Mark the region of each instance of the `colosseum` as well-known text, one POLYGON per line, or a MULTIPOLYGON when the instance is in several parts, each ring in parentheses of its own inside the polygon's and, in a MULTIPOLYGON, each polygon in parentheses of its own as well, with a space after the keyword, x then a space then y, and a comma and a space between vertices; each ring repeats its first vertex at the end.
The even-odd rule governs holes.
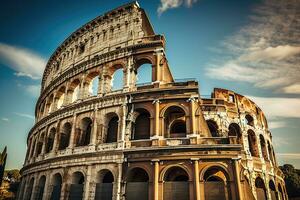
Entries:
POLYGON ((22 179, 18 194, 19 200, 76 200, 80 199, 91 200, 221 200, 284 200, 288 199, 282 173, 278 167, 272 143, 272 138, 264 113, 253 101, 230 90, 215 88, 210 97, 203 98, 200 94, 198 83, 195 79, 177 80, 173 78, 165 53, 165 38, 161 35, 156 35, 146 13, 137 2, 132 2, 105 13, 84 25, 70 35, 54 52, 47 63, 42 80, 41 93, 36 105, 36 121, 28 135, 27 142, 28 148, 24 165, 21 171, 22 179), (144 66, 149 67, 150 83, 138 83, 139 71, 144 66), (121 72, 123 82, 121 88, 114 88, 114 74, 121 72))

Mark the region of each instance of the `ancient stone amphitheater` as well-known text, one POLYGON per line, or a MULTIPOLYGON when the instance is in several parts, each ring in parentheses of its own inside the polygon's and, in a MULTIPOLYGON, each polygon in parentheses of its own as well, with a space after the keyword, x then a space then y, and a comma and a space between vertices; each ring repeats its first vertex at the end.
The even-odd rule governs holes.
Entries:
POLYGON ((197 81, 192 79, 178 80, 173 78, 165 53, 165 38, 161 35, 156 35, 144 10, 140 7, 136 1, 117 8, 89 22, 74 32, 58 47, 49 60, 43 74, 41 94, 36 105, 36 123, 30 131, 27 139, 28 149, 22 173, 22 180, 18 194, 18 199, 29 200, 39 199, 64 200, 90 199, 111 200, 194 200, 277 199, 286 200, 287 196, 282 173, 278 167, 272 144, 272 137, 263 112, 256 104, 247 98, 232 91, 216 88, 210 98, 201 98, 197 81), (140 69, 145 66, 150 68, 150 83, 138 83, 140 69), (121 88, 115 89, 114 76, 117 72, 121 72, 123 79, 121 88))

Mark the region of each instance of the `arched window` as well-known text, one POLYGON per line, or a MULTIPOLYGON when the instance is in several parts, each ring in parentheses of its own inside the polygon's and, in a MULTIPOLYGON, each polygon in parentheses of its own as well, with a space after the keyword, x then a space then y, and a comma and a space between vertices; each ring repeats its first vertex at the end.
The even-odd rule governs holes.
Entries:
POLYGON ((70 135, 71 133, 72 125, 68 122, 63 125, 62 132, 60 134, 59 146, 59 150, 63 150, 67 148, 69 145, 70 135))
POLYGON ((51 198, 49 199, 54 200, 59 200, 61 195, 59 194, 61 194, 62 182, 62 178, 60 174, 58 173, 54 175, 53 178, 52 184, 53 186, 51 193, 51 198))
POLYGON ((262 200, 267 200, 266 190, 264 182, 260 177, 257 177, 255 181, 256 192, 257 198, 257 199, 262 200))
POLYGON ((163 193, 163 199, 166 200, 175 200, 173 199, 188 200, 189 198, 189 176, 187 172, 183 169, 180 167, 175 166, 167 170, 164 176, 163 193))
POLYGON ((205 199, 208 200, 217 200, 222 199, 227 200, 231 199, 230 190, 230 186, 228 178, 228 174, 222 169, 218 167, 212 167, 205 171, 204 177, 204 181, 205 199))
POLYGON ((92 126, 93 123, 91 119, 87 117, 86 117, 81 120, 80 129, 77 131, 79 131, 76 144, 78 145, 76 146, 85 146, 89 144, 90 144, 90 142, 92 126))
POLYGON ((69 199, 83 199, 83 191, 85 180, 84 175, 80 172, 76 172, 72 174, 72 182, 70 186, 69 199))
POLYGON ((268 158, 267 146, 264 138, 263 135, 260 134, 259 139, 260 137, 260 143, 262 154, 263 156, 265 161, 266 161, 270 160, 268 158))
POLYGON ((106 139, 106 143, 108 143, 117 142, 118 132, 118 123, 119 119, 118 116, 112 116, 108 124, 107 135, 106 139))
POLYGON ((46 112, 47 114, 52 112, 53 107, 53 103, 54 99, 53 94, 51 94, 48 99, 47 101, 46 108, 46 112))
POLYGON ((71 93, 70 92, 71 97, 70 97, 71 99, 71 103, 75 102, 78 98, 79 100, 80 86, 80 81, 77 79, 73 81, 70 85, 70 89, 71 93))
POLYGON ((274 182, 271 180, 269 182, 269 187, 271 196, 271 200, 277 200, 276 195, 276 190, 274 182))
POLYGON ((245 116, 246 122, 246 124, 250 126, 254 126, 254 120, 252 116, 248 114, 245 116))
POLYGON ((249 151, 250 149, 251 156, 258 157, 259 157, 259 153, 258 148, 257 141, 255 133, 251 130, 248 130, 248 135, 249 151))
POLYGON ((102 171, 98 172, 97 178, 96 191, 95 195, 95 199, 98 199, 111 200, 113 196, 113 186, 114 178, 112 173, 108 170, 100 170, 102 171))
POLYGON ((126 200, 140 200, 138 199, 148 200, 149 198, 148 190, 149 182, 149 178, 148 174, 144 169, 140 168, 135 168, 131 170, 130 170, 127 176, 126 193, 125 192, 126 200))
POLYGON ((63 104, 65 96, 65 87, 61 87, 58 92, 57 95, 57 109, 61 108, 61 107, 63 104))
POLYGON ((44 176, 42 176, 39 181, 38 185, 36 189, 36 200, 43 200, 43 196, 45 187, 46 177, 44 176))
POLYGON ((99 76, 94 77, 90 82, 89 85, 89 95, 92 96, 97 96, 98 92, 99 76))
POLYGON ((133 140, 148 139, 150 138, 150 115, 148 111, 143 109, 141 109, 136 112, 138 112, 138 116, 135 121, 132 133, 132 138, 133 140))
POLYGON ((283 191, 281 184, 278 184, 278 192, 281 199, 281 200, 285 200, 286 199, 284 194, 283 191))
POLYGON ((54 127, 52 128, 51 129, 48 136, 47 141, 46 149, 46 153, 48 153, 53 150, 54 141, 56 132, 56 130, 54 127))
POLYGON ((28 186, 27 187, 25 194, 25 196, 24 200, 30 200, 33 192, 34 178, 31 178, 31 179, 28 186))
POLYGON ((242 137, 241 130, 239 125, 235 123, 232 123, 230 124, 228 130, 229 128, 228 136, 236 136, 237 138, 237 142, 240 144, 242 144, 243 140, 242 142, 242 137))
POLYGON ((33 140, 33 142, 31 146, 31 148, 30 152, 31 150, 30 154, 30 158, 32 158, 34 155, 34 151, 36 146, 37 140, 33 140))
POLYGON ((42 153, 42 149, 44 141, 44 133, 42 133, 39 138, 38 140, 37 147, 36 156, 40 155, 42 153))
POLYGON ((210 132, 212 137, 219 137, 218 126, 216 122, 212 120, 208 120, 206 121, 210 132))
POLYGON ((152 64, 145 63, 145 64, 140 65, 137 70, 136 80, 137 86, 138 84, 147 83, 151 83, 152 81, 152 64))
POLYGON ((269 141, 267 143, 269 155, 271 161, 273 165, 275 164, 274 160, 273 153, 272 154, 273 150, 272 147, 269 141))
POLYGON ((187 132, 186 127, 186 122, 185 111, 181 108, 177 106, 171 106, 166 110, 164 114, 165 132, 165 137, 173 138, 186 137, 187 132))
POLYGON ((119 69, 117 69, 112 76, 111 83, 111 85, 112 91, 117 90, 119 90, 123 88, 123 69, 121 68, 119 69))

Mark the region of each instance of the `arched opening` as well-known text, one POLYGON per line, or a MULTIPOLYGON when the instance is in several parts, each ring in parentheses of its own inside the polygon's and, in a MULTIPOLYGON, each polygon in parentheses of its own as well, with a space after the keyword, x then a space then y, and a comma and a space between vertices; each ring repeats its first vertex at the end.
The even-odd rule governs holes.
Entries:
POLYGON ((89 96, 97 96, 98 92, 99 78, 99 76, 97 76, 93 78, 92 79, 89 83, 89 87, 88 88, 89 92, 89 96))
POLYGON ((248 130, 248 135, 249 151, 250 149, 251 156, 258 157, 259 157, 259 153, 258 148, 257 141, 255 133, 251 130, 248 130))
POLYGON ((206 121, 210 132, 212 137, 219 137, 218 126, 216 122, 212 120, 208 120, 206 121))
POLYGON ((117 142, 118 132, 118 128, 119 120, 118 116, 114 115, 110 118, 108 125, 106 140, 106 143, 110 143, 117 142))
POLYGON ((87 117, 86 117, 82 119, 81 122, 79 130, 77 130, 76 146, 85 146, 89 144, 90 144, 91 133, 92 129, 92 125, 93 123, 91 119, 87 117))
POLYGON ((46 112, 47 114, 52 112, 53 106, 54 96, 55 95, 51 94, 48 99, 47 101, 46 108, 46 112))
POLYGON ((264 182, 260 177, 257 177, 255 181, 256 192, 257 198, 257 199, 262 200, 267 200, 266 190, 264 182))
POLYGON ((174 138, 186 137, 187 132, 186 127, 186 122, 185 111, 181 108, 177 106, 171 106, 165 111, 164 115, 165 133, 165 137, 174 138))
POLYGON ((62 87, 58 90, 57 97, 57 109, 61 108, 64 102, 65 94, 65 87, 64 86, 62 87))
POLYGON ((38 140, 33 140, 30 151, 31 151, 30 153, 30 157, 31 159, 34 155, 34 152, 37 141, 38 140))
POLYGON ((228 175, 222 168, 218 167, 212 167, 205 171, 204 176, 204 181, 205 199, 208 200, 217 200, 222 199, 226 200, 231 199, 230 190, 230 185, 228 181, 228 175))
POLYGON ((38 184, 37 188, 36 189, 36 200, 42 200, 43 198, 44 191, 45 187, 46 177, 44 176, 42 176, 39 181, 38 184))
POLYGON ((238 144, 242 144, 243 143, 242 138, 241 129, 239 125, 235 123, 231 123, 228 128, 229 129, 228 136, 233 136, 237 137, 237 140, 238 144))
POLYGON ((28 186, 27 187, 25 194, 25 196, 24 200, 30 200, 33 192, 34 178, 31 178, 31 179, 28 186))
POLYGON ((263 135, 258 136, 260 137, 260 143, 262 154, 264 158, 265 162, 266 161, 270 160, 268 158, 267 146, 264 138, 263 135))
POLYGON ((172 200, 176 199, 181 200, 188 200, 189 198, 189 176, 188 174, 183 168, 175 166, 167 170, 164 176, 163 191, 163 199, 166 200, 172 200))
POLYGON ((84 175, 80 172, 74 172, 72 175, 72 182, 70 186, 69 199, 75 200, 79 200, 83 199, 83 191, 85 180, 84 175))
POLYGON ((133 140, 148 139, 150 138, 150 115, 148 111, 143 109, 139 109, 138 111, 137 109, 138 115, 134 123, 132 134, 132 137, 131 137, 133 140))
POLYGON ((58 173, 54 175, 53 178, 52 184, 53 186, 50 199, 53 200, 60 200, 61 193, 62 183, 62 178, 60 174, 58 173))
POLYGON ((38 140, 37 147, 36 156, 40 155, 42 153, 42 149, 44 140, 44 133, 42 133, 39 138, 38 140))
POLYGON ((271 180, 269 182, 269 187, 271 196, 271 200, 277 200, 276 195, 276 190, 274 182, 271 180))
POLYGON ((120 68, 118 69, 113 73, 111 81, 111 85, 112 91, 119 90, 123 88, 123 70, 124 69, 120 68))
POLYGON ((59 146, 59 150, 63 150, 67 148, 69 146, 69 142, 72 128, 72 125, 68 122, 63 125, 62 132, 60 134, 59 146))
POLYGON ((54 142, 55 138, 56 130, 53 126, 50 131, 47 139, 46 152, 47 153, 51 152, 53 149, 54 142))
POLYGON ((143 199, 144 200, 148 200, 149 198, 148 190, 149 182, 149 176, 147 172, 144 169, 140 168, 135 168, 131 170, 130 170, 127 176, 126 190, 125 197, 126 195, 126 200, 139 200, 143 199))
POLYGON ((97 178, 96 191, 95 195, 95 199, 107 200, 111 200, 113 196, 113 187, 114 177, 110 170, 100 170, 102 171, 98 172, 97 178))
POLYGON ((254 126, 254 120, 252 116, 248 114, 245 116, 246 124, 250 126, 254 126))
POLYGON ((137 85, 142 84, 149 83, 149 85, 152 81, 152 64, 150 63, 143 63, 145 64, 141 64, 138 68, 137 70, 136 81, 137 85))
POLYGON ((280 197, 281 200, 285 200, 285 196, 283 192, 283 190, 281 184, 278 184, 278 193, 280 197))
POLYGON ((273 150, 272 147, 269 141, 267 143, 269 155, 270 157, 270 159, 273 165, 275 164, 274 160, 273 153, 272 154, 273 150))
POLYGON ((70 85, 70 89, 71 93, 70 92, 71 98, 71 103, 72 103, 79 99, 80 87, 80 81, 77 79, 73 81, 70 85))

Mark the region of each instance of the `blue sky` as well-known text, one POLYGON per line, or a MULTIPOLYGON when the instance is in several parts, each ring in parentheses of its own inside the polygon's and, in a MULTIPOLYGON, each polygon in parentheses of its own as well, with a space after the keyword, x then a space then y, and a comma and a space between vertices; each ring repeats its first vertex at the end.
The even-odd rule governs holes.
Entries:
MULTIPOLYGON (((297 0, 273 1, 262 1, 248 0, 238 1, 228 0, 224 1, 218 0, 140 0, 139 4, 148 14, 156 33, 165 35, 167 43, 166 52, 172 72, 175 78, 197 78, 200 84, 200 95, 209 95, 215 86, 229 89, 250 97, 264 110, 268 118, 279 163, 291 163, 300 169, 300 151, 298 143, 300 139, 300 45, 300 6, 297 0)), ((42 1, 29 0, 25 1, 12 0, 1 2, 0 15, 0 149, 8 145, 8 159, 7 168, 20 168, 23 163, 26 151, 26 138, 29 130, 34 123, 34 108, 39 92, 40 79, 45 63, 58 45, 71 33, 79 27, 94 18, 129 1, 121 1, 93 0, 87 1, 72 0, 60 1, 56 0, 42 1)))

